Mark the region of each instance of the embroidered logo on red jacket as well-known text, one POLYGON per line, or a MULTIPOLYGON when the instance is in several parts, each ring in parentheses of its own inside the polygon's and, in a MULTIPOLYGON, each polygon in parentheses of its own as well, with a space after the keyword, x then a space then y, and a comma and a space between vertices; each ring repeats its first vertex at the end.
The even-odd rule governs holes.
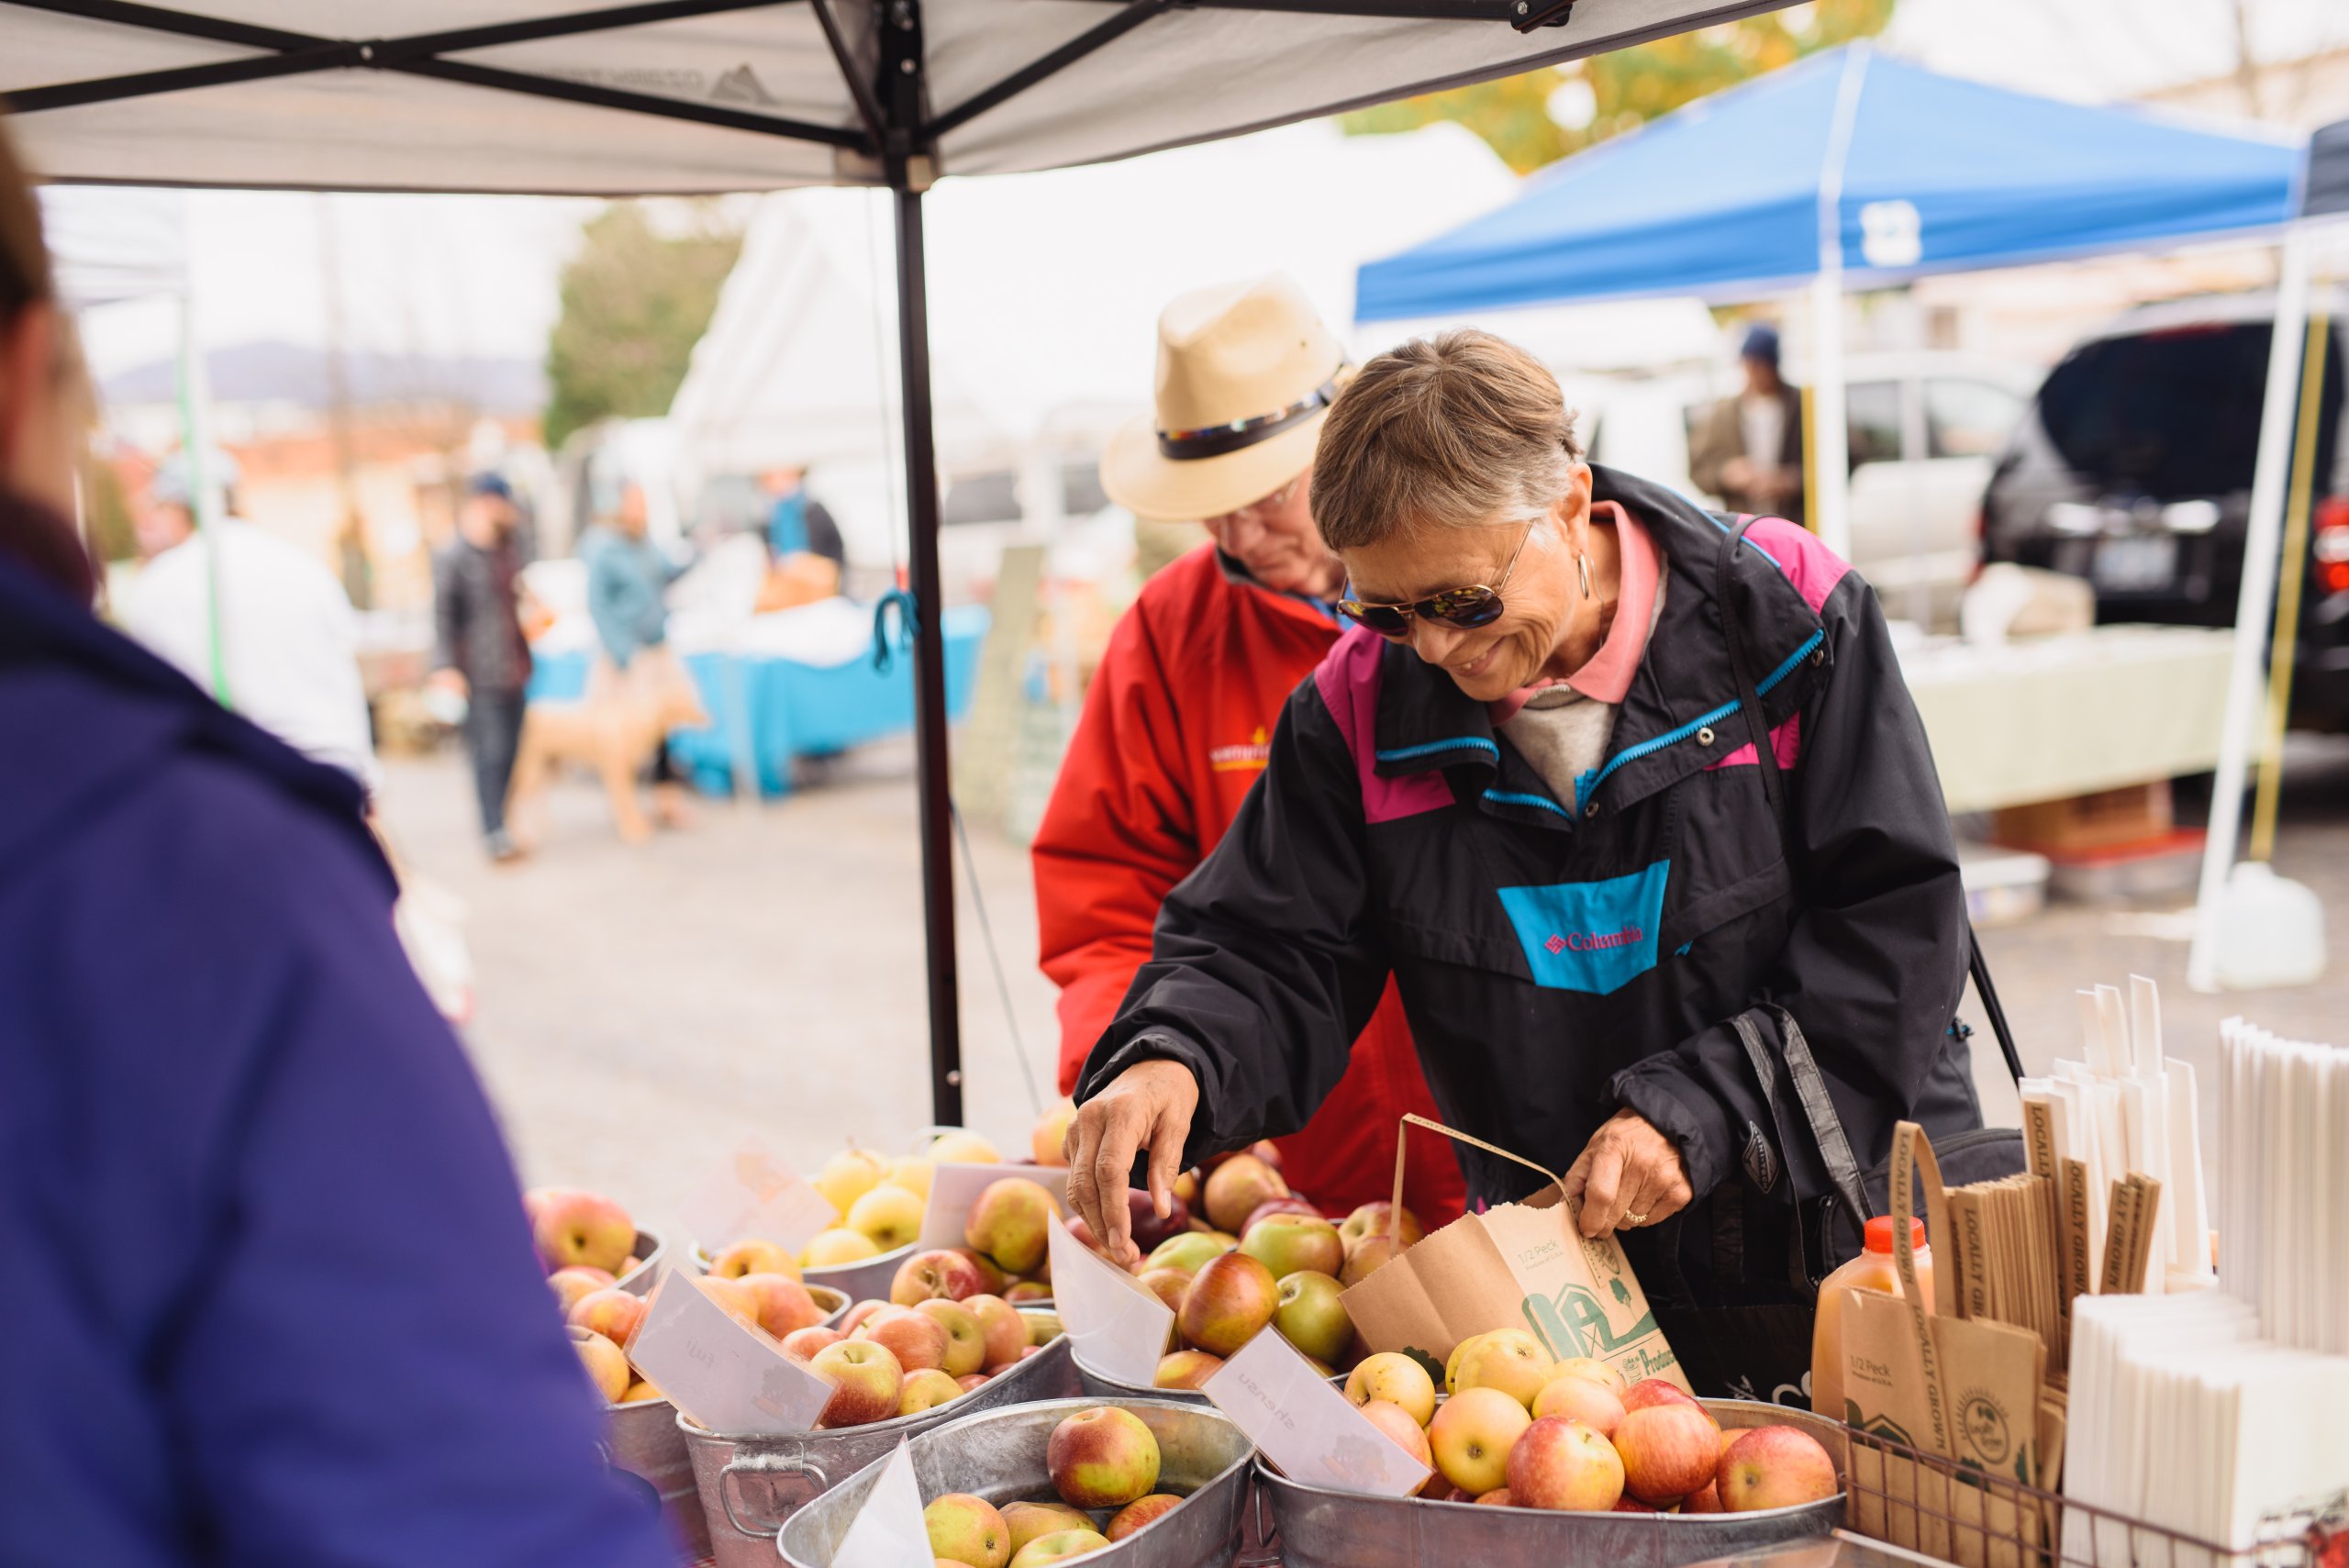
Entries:
POLYGON ((1270 750, 1266 728, 1260 726, 1255 728, 1250 744, 1226 745, 1209 749, 1208 758, 1212 771, 1219 772, 1245 771, 1262 771, 1268 765, 1270 750))

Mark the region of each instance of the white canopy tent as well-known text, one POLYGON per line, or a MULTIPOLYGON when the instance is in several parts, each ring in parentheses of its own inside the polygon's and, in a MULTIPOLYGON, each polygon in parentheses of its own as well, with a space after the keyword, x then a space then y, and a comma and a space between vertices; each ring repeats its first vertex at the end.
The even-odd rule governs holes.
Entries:
POLYGON ((1108 161, 1319 117, 1344 108, 1500 76, 1779 6, 1787 0, 666 0, 573 11, 551 0, 402 0, 403 36, 380 36, 385 7, 364 0, 188 0, 175 7, 117 0, 0 0, 0 86, 32 167, 51 180, 150 184, 624 195, 869 183, 892 191, 913 591, 919 629, 915 659, 934 1107, 939 1122, 960 1121, 961 1077, 939 579, 923 194, 941 175, 1013 172, 1108 161))

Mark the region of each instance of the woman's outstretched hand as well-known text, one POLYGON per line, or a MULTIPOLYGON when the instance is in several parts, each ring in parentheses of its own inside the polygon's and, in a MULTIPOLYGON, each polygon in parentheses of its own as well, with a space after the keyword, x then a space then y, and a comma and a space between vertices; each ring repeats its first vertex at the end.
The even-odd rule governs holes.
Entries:
POLYGON ((1580 1200, 1580 1229, 1586 1237, 1596 1238, 1616 1230, 1654 1224, 1685 1207, 1694 1198, 1677 1147, 1643 1118, 1629 1108, 1620 1110, 1601 1127, 1564 1178, 1567 1197, 1580 1200))
POLYGON ((1148 1187, 1157 1214, 1163 1218, 1171 1213, 1172 1190, 1198 1097, 1198 1085, 1189 1068, 1174 1061, 1156 1060, 1135 1063, 1080 1107, 1064 1141, 1070 1202, 1113 1262, 1129 1268, 1141 1256, 1131 1239, 1131 1218, 1127 1196, 1134 1156, 1144 1149, 1149 1151, 1148 1187))

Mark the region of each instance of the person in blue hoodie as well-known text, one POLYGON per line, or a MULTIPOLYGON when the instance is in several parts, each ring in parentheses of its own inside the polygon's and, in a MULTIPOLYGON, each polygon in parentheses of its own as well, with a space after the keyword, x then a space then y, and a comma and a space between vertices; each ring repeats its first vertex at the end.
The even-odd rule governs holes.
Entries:
POLYGON ((0 130, 0 1234, 7 1258, 8 1398, 0 1401, 0 1562, 163 1568, 232 1562, 245 1568, 635 1568, 676 1561, 652 1500, 600 1463, 601 1410, 541 1281, 510 1164, 479 1085, 392 933, 393 875, 361 819, 361 786, 217 705, 183 674, 95 618, 91 562, 69 522, 72 452, 86 413, 28 192, 0 130))

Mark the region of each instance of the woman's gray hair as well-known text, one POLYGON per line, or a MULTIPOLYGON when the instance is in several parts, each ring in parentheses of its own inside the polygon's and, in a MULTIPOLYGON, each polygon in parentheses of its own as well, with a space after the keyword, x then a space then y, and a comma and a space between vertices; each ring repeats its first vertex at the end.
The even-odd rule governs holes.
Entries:
POLYGON ((1561 389, 1548 369, 1524 350, 1483 331, 1463 328, 1409 341, 1370 360, 1338 395, 1318 441, 1311 484, 1311 509, 1324 542, 1335 551, 1363 548, 1423 527, 1462 527, 1535 521, 1568 491, 1582 454, 1561 389))

